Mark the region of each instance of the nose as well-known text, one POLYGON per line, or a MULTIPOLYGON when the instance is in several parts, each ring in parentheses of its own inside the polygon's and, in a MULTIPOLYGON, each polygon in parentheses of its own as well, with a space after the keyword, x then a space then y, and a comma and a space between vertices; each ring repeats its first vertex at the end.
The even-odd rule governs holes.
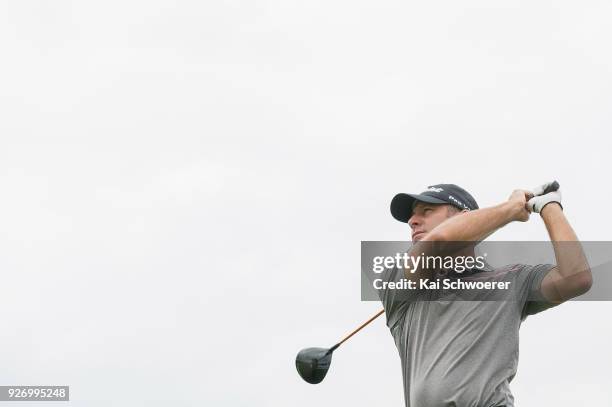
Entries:
POLYGON ((415 228, 421 224, 421 220, 419 216, 413 213, 411 217, 410 217, 408 221, 408 225, 414 230, 415 228))

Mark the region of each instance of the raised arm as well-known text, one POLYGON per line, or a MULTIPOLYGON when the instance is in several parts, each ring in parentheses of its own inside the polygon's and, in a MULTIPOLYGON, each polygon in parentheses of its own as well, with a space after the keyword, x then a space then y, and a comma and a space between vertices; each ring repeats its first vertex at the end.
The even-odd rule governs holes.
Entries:
MULTIPOLYGON (((513 221, 528 221, 530 214, 526 207, 527 200, 530 196, 530 191, 515 190, 506 202, 491 207, 462 212, 445 220, 429 232, 418 242, 411 247, 408 255, 415 256, 421 255, 430 256, 443 256, 456 254, 464 250, 471 250, 477 244, 500 228, 513 221)), ((405 270, 405 275, 407 279, 429 278, 434 270, 416 269, 418 270, 405 270)))
POLYGON ((553 303, 560 303, 587 292, 592 285, 592 274, 581 244, 563 212, 561 204, 561 193, 559 191, 531 199, 528 204, 532 211, 540 213, 544 222, 553 245, 556 259, 556 266, 548 272, 542 281, 540 291, 544 298, 553 303))
POLYGON ((513 221, 528 221, 530 213, 526 208, 527 198, 530 196, 528 191, 520 190, 515 190, 506 202, 499 204, 495 206, 461 213, 461 215, 452 217, 442 223, 431 231, 430 235, 430 240, 462 243, 466 246, 473 246, 493 233, 500 228, 513 221))

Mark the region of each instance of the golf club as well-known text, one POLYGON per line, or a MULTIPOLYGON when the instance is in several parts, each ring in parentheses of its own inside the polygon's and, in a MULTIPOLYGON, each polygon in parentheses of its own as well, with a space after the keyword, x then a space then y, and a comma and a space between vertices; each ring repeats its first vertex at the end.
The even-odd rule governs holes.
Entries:
POLYGON ((350 333, 339 342, 330 348, 315 348, 317 347, 303 349, 297 354, 296 361, 296 368, 300 376, 307 382, 311 384, 318 384, 324 379, 330 366, 333 352, 343 343, 383 313, 384 308, 356 329, 350 333))

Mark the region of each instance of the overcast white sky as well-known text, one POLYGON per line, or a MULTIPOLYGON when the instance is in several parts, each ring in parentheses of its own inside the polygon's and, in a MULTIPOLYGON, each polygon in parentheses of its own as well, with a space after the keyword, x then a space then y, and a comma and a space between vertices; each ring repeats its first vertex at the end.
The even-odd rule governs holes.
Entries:
MULTIPOLYGON (((450 182, 465 186, 484 207, 504 201, 514 188, 529 188, 555 178, 562 184, 565 211, 582 240, 609 240, 612 81, 612 5, 606 1, 305 1, 22 1, 2 2, 0 9, 0 226, 0 268, 4 276, 0 308, 0 384, 71 385, 71 406, 222 406, 403 405, 401 373, 394 343, 381 318, 338 350, 326 380, 316 387, 304 383, 295 372, 294 357, 301 347, 329 346, 380 308, 380 304, 359 301, 360 240, 409 240, 407 226, 391 219, 388 205, 394 193, 419 191, 431 183, 450 182)), ((519 407, 611 405, 611 302, 566 304, 528 319, 522 327, 519 370, 512 387, 519 407)), ((548 238, 541 220, 535 215, 528 224, 512 224, 494 236, 499 240, 540 240, 548 238)))

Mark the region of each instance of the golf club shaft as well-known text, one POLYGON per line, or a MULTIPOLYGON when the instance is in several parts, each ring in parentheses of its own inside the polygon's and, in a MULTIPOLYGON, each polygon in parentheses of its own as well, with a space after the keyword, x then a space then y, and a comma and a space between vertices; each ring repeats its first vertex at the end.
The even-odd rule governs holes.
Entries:
POLYGON ((330 348, 329 352, 333 352, 336 349, 343 343, 370 323, 382 314, 384 313, 384 309, 383 309, 369 319, 356 329, 350 333, 339 342, 331 348, 330 348))

